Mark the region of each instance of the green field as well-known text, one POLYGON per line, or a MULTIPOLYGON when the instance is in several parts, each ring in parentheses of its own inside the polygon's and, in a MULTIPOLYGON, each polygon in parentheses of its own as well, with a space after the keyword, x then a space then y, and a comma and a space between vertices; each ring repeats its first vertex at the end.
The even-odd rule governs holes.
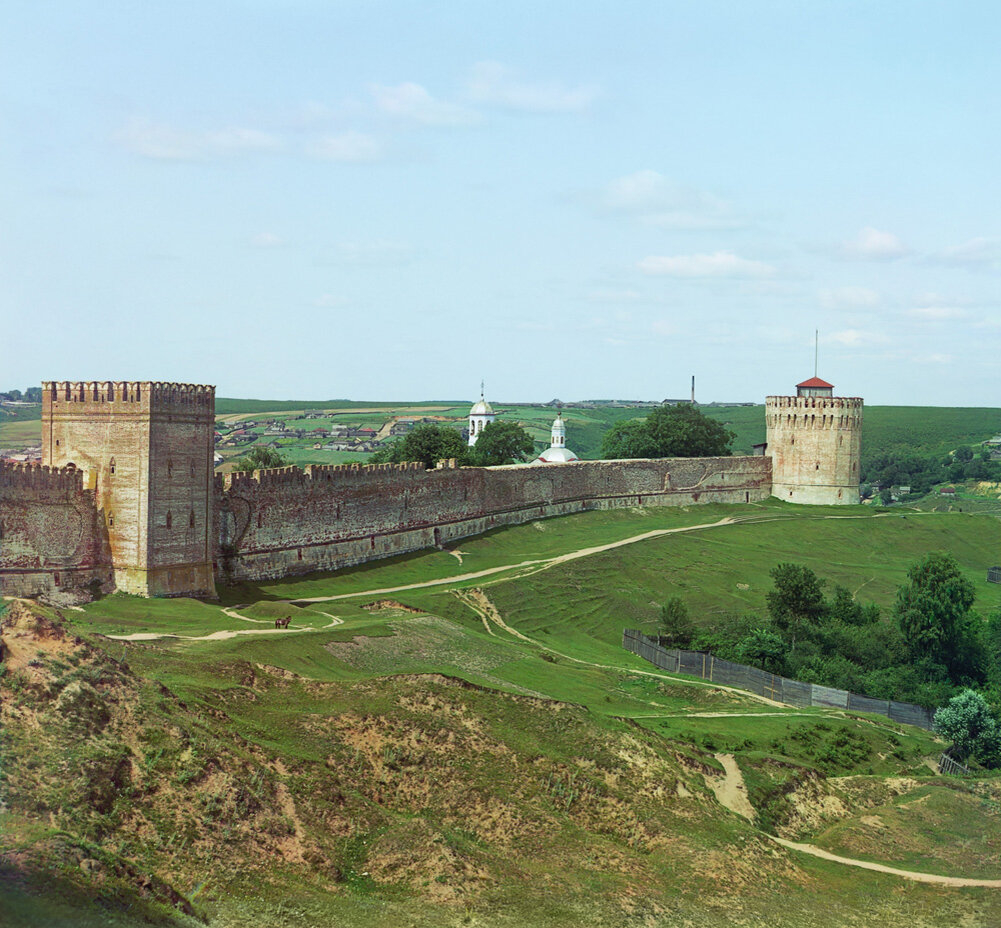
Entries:
POLYGON ((766 836, 790 837, 845 856, 950 876, 999 877, 1000 781, 955 782, 932 776, 927 763, 944 747, 928 733, 881 719, 822 709, 794 710, 697 680, 664 674, 620 647, 622 627, 653 627, 658 603, 671 594, 689 599, 700 623, 736 610, 762 610, 771 565, 793 559, 885 606, 915 558, 932 548, 950 551, 976 585, 980 610, 996 608, 999 590, 982 580, 1001 543, 1001 521, 985 516, 770 504, 595 511, 494 531, 455 546, 324 575, 223 589, 221 601, 145 600, 117 594, 61 615, 83 642, 70 651, 42 636, 37 664, 0 676, 12 806, 0 814, 0 850, 17 847, 18 878, 0 871, 12 926, 43 924, 138 926, 141 919, 193 926, 163 903, 167 889, 135 895, 133 872, 155 873, 212 925, 267 924, 552 926, 636 924, 638 897, 651 924, 865 926, 875 909, 886 928, 962 922, 984 926, 1001 921, 997 890, 926 885, 785 851, 766 836), (714 799, 726 754, 735 757, 754 814, 748 822, 714 799), (127 788, 108 794, 99 777, 115 779, 123 750, 131 758, 127 788), (101 882, 92 882, 75 863, 78 852, 98 861, 101 882), (65 751, 87 775, 65 778, 65 751), (291 616, 290 629, 276 632, 274 619, 291 616))

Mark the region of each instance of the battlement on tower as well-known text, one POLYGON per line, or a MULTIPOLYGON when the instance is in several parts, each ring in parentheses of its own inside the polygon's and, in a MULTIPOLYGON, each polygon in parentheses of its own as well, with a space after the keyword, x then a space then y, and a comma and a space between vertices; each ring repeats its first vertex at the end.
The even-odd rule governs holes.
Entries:
POLYGON ((53 491, 74 493, 83 491, 83 472, 74 466, 54 467, 38 464, 17 464, 0 462, 0 486, 25 490, 53 491))
POLYGON ((101 415, 115 414, 188 413, 196 412, 214 416, 214 386, 163 382, 67 381, 43 382, 43 417, 61 413, 84 415, 90 412, 101 415))
POLYGON ((802 429, 840 429, 861 427, 864 402, 862 398, 852 397, 780 396, 768 396, 766 400, 766 423, 769 428, 786 427, 794 427, 802 429))
POLYGON ((806 396, 767 396, 765 405, 786 408, 796 407, 806 409, 816 409, 829 407, 861 410, 863 406, 863 399, 858 397, 828 397, 806 396))

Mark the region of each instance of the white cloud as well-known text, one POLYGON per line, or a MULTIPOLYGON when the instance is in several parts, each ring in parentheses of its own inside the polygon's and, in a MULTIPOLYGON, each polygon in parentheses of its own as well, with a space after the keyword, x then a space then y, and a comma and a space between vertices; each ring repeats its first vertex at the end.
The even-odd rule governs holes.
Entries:
POLYGON ((282 238, 275 233, 267 232, 261 232, 254 235, 251 239, 251 244, 256 247, 265 248, 276 247, 284 243, 282 238))
POLYGON ((869 331, 854 329, 848 329, 821 336, 820 341, 826 344, 835 344, 850 347, 886 343, 889 339, 884 335, 869 331))
POLYGON ((932 259, 936 263, 973 269, 1001 270, 1001 239, 992 237, 978 237, 959 245, 946 248, 932 259))
POLYGON ((757 278, 773 276, 775 268, 765 263, 740 257, 730 252, 719 251, 712 254, 701 254, 677 256, 649 256, 639 261, 637 266, 642 272, 652 275, 663 275, 684 278, 757 278))
POLYGON ((905 314, 912 317, 932 321, 938 321, 964 318, 969 315, 968 311, 959 307, 939 305, 921 305, 906 310, 905 314))
POLYGON ((406 82, 395 86, 374 85, 370 88, 378 108, 383 112, 392 116, 428 126, 454 126, 469 125, 477 122, 481 119, 476 112, 462 105, 439 100, 432 96, 424 86, 411 82, 406 82))
POLYGON ((871 289, 858 286, 845 286, 840 288, 823 289, 818 292, 818 296, 821 306, 828 309, 855 309, 870 308, 878 305, 880 301, 879 293, 871 289))
POLYGON ((911 357, 911 362, 922 364, 933 364, 940 365, 953 363, 955 359, 953 355, 941 353, 932 353, 925 355, 916 355, 911 357))
POLYGON ((529 82, 518 79, 513 71, 496 62, 486 61, 475 64, 468 82, 469 97, 476 102, 529 112, 574 112, 586 110, 597 97, 597 88, 588 84, 570 88, 554 82, 529 82))
POLYGON ((843 257, 876 261, 898 259, 911 252, 896 235, 870 227, 864 227, 855 238, 843 243, 841 247, 843 257))
POLYGON ((145 157, 162 160, 193 161, 256 152, 275 150, 281 146, 280 140, 273 135, 257 130, 238 127, 231 127, 215 130, 187 130, 146 120, 136 119, 116 134, 116 139, 128 149, 145 157))
POLYGON ((651 324, 650 328, 656 335, 669 337, 678 334, 677 326, 667 320, 654 320, 651 324))
POLYGON ((345 163, 368 163, 378 160, 382 155, 382 147, 378 140, 372 136, 364 133, 349 130, 336 135, 325 136, 310 144, 306 150, 309 155, 319 159, 345 163))
POLYGON ((717 229, 742 227, 746 223, 734 215, 731 205, 712 194, 672 184, 663 175, 647 168, 613 180, 602 193, 600 200, 601 209, 609 213, 630 215, 648 224, 672 229, 717 229))

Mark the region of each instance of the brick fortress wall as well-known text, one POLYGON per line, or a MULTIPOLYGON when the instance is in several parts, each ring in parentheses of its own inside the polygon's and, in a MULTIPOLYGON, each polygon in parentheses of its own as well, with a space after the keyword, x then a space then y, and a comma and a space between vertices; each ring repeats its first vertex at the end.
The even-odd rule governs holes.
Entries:
POLYGON ((0 595, 29 596, 87 587, 96 582, 109 592, 113 584, 110 548, 104 522, 96 505, 95 491, 84 487, 83 473, 75 468, 52 468, 40 465, 11 465, 0 463, 0 595))
POLYGON ((501 526, 587 510, 644 505, 682 505, 713 502, 732 503, 762 500, 771 494, 771 459, 759 456, 694 459, 634 460, 487 468, 457 468, 453 465, 426 472, 419 464, 369 466, 351 465, 275 469, 216 478, 216 512, 220 541, 215 555, 219 582, 276 578, 318 570, 329 570, 435 546, 501 526))

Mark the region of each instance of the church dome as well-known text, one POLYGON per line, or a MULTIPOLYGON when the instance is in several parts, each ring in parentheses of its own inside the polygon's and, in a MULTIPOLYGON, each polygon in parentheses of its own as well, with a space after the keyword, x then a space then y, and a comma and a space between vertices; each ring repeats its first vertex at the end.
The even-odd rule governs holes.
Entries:
POLYGON ((540 463, 566 463, 578 461, 579 459, 574 453, 565 447, 550 447, 541 453, 537 460, 540 463))
POLYGON ((495 414, 490 404, 481 397, 481 400, 474 404, 469 413, 470 416, 491 416, 495 414))

